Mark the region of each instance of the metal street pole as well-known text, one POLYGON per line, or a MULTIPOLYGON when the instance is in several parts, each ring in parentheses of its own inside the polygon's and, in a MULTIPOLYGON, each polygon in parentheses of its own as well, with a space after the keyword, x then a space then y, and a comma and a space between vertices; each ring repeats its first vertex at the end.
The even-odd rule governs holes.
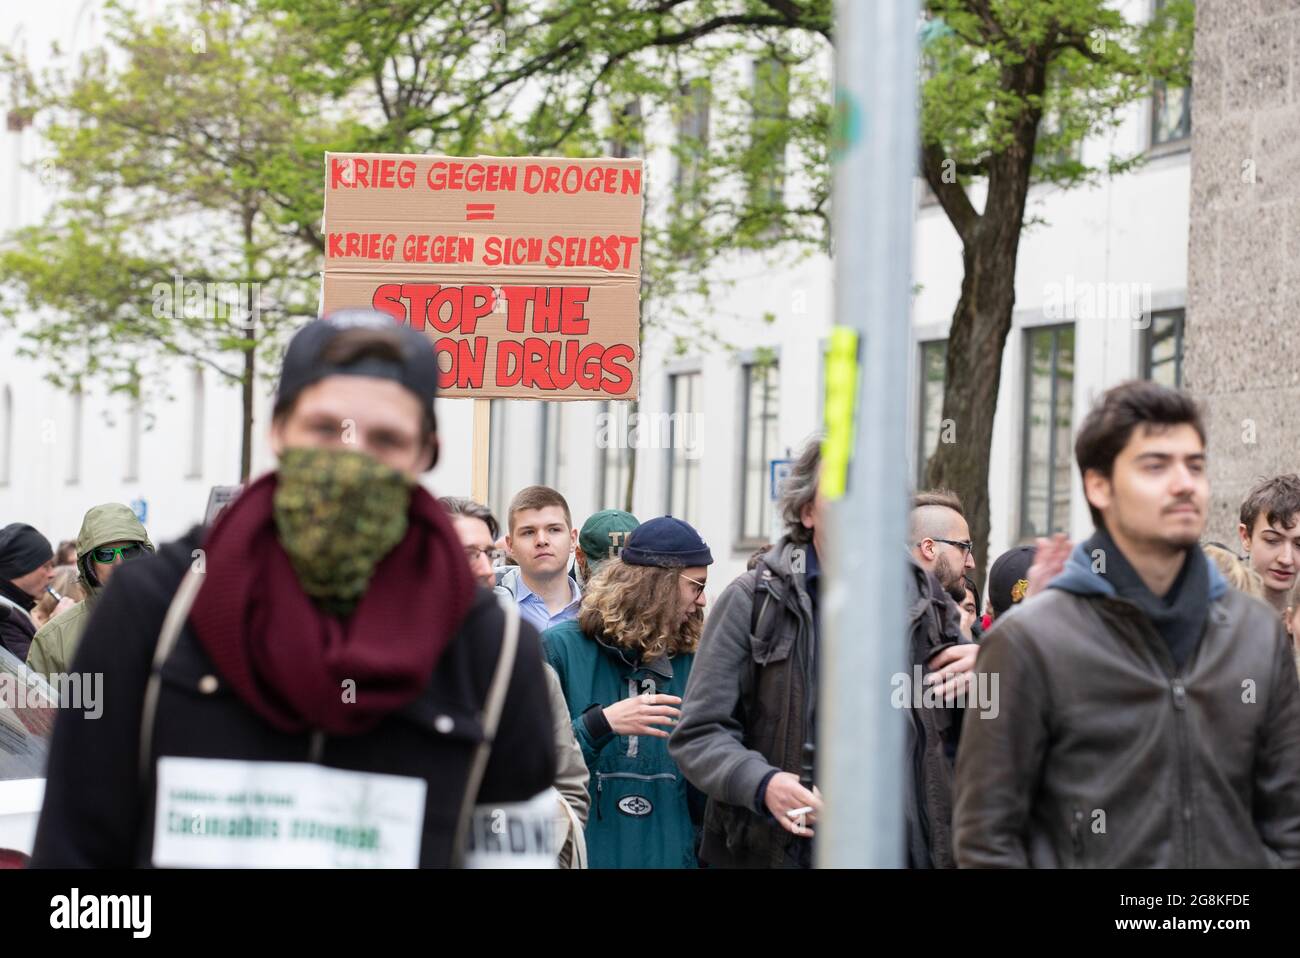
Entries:
POLYGON ((836 59, 835 155, 833 204, 836 323, 827 375, 828 430, 823 461, 823 492, 832 497, 827 590, 821 660, 816 764, 827 807, 816 828, 818 867, 901 867, 904 863, 905 713, 891 706, 892 676, 906 672, 903 598, 907 497, 905 440, 910 322, 913 186, 917 153, 917 0, 837 0, 835 29, 836 59))

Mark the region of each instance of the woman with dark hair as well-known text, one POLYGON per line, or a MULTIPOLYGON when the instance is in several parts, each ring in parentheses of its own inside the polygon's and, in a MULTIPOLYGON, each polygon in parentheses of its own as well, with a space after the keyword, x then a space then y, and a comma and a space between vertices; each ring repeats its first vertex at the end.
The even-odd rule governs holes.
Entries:
POLYGON ((689 785, 666 750, 670 730, 674 727, 702 630, 707 568, 713 561, 708 547, 689 523, 667 516, 647 521, 629 534, 619 557, 608 560, 587 587, 577 619, 564 622, 543 633, 546 658, 560 678, 575 732, 589 770, 592 806, 587 823, 588 862, 591 868, 696 868, 696 829, 688 799, 689 785))

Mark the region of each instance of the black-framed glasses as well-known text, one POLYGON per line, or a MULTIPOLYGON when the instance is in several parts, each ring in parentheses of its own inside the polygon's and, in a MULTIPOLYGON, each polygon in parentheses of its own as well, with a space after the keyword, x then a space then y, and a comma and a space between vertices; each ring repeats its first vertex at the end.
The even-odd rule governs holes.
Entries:
POLYGON ((480 554, 486 555, 490 563, 494 563, 502 555, 501 551, 494 547, 485 549, 479 547, 469 546, 465 546, 464 551, 468 562, 472 564, 477 561, 480 554))
POLYGON ((141 544, 135 543, 122 547, 97 547, 92 550, 92 555, 95 561, 102 564, 112 563, 117 556, 121 556, 125 562, 141 556, 145 550, 141 544))
POLYGON ((969 540, 954 540, 943 538, 931 537, 933 541, 940 542, 954 546, 961 550, 964 555, 973 551, 973 542, 969 540))
POLYGON ((698 599, 705 589, 707 582, 705 581, 700 581, 688 576, 684 573, 680 573, 681 577, 693 584, 695 588, 693 598, 698 599))

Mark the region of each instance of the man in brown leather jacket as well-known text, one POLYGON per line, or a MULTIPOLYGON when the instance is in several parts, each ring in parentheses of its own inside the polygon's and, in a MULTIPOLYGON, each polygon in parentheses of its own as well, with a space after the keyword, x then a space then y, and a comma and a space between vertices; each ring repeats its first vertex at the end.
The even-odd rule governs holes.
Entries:
POLYGON ((1083 424, 1074 446, 1096 532, 1074 550, 1065 569, 1047 589, 998 622, 981 647, 976 669, 1000 677, 1000 708, 966 719, 958 752, 954 836, 957 863, 964 867, 1256 867, 1300 865, 1300 688, 1283 628, 1267 605, 1229 587, 1196 546, 1205 526, 1209 492, 1205 466, 1205 432, 1196 406, 1186 394, 1147 382, 1129 382, 1107 392, 1083 424))

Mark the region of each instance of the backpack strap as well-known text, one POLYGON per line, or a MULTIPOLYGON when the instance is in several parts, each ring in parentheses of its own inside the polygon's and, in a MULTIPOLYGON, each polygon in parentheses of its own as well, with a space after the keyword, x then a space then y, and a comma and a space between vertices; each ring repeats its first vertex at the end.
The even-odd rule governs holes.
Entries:
POLYGON ((202 574, 191 567, 182 580, 166 613, 155 647, 151 671, 147 684, 143 702, 139 748, 139 771, 141 786, 147 787, 152 764, 151 758, 153 734, 161 685, 161 669, 180 637, 186 620, 203 582, 202 574))
POLYGON ((584 827, 576 812, 565 798, 561 794, 558 798, 569 824, 568 838, 564 844, 572 843, 572 852, 569 865, 569 869, 587 869, 587 852, 584 827))
POLYGON ((760 565, 754 569, 754 585, 753 590, 750 629, 750 635, 756 638, 762 637, 759 628, 763 622, 769 606, 774 596, 771 586, 772 572, 764 566, 760 565), (760 593, 762 598, 760 605, 760 593))
POLYGON ((484 737, 475 753, 470 769, 460 811, 452 851, 453 865, 459 867, 464 863, 465 840, 480 786, 486 769, 504 705, 510 678, 513 672, 518 644, 520 618, 516 603, 497 597, 506 618, 501 646, 492 682, 487 694, 481 715, 484 737))
MULTIPOLYGON (((503 710, 507 691, 516 658, 520 620, 516 603, 500 601, 506 619, 497 663, 481 714, 484 737, 474 755, 462 803, 453 850, 453 862, 458 865, 463 861, 464 839, 503 710)), ((152 741, 161 687, 161 669, 179 639, 190 610, 202 584, 202 574, 191 568, 182 580, 165 616, 155 647, 151 673, 146 688, 142 713, 139 749, 139 770, 142 787, 147 786, 152 765, 152 741)))

